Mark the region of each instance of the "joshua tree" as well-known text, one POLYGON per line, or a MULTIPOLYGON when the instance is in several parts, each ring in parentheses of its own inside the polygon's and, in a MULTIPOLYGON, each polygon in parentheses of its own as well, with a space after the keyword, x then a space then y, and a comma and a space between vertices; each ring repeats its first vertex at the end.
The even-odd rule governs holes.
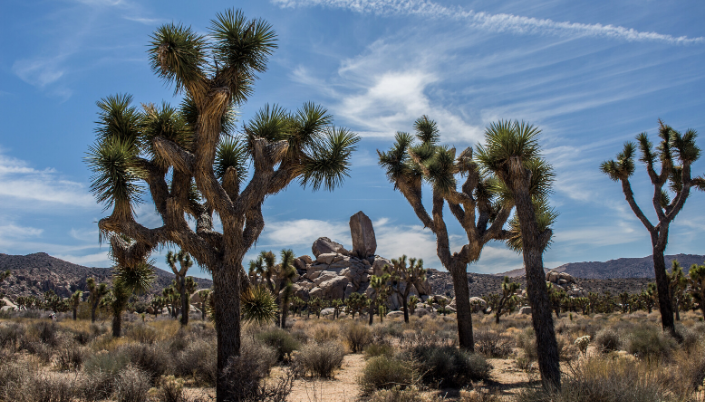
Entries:
POLYGON ((408 300, 408 308, 410 313, 413 314, 414 314, 416 307, 416 306, 420 301, 420 300, 417 295, 412 295, 408 300))
POLYGON ((345 300, 346 306, 346 310, 348 314, 350 314, 352 319, 354 319, 356 313, 361 314, 369 304, 369 301, 366 295, 358 293, 353 293, 345 300))
POLYGON ((549 296, 549 300, 551 307, 555 313, 557 318, 560 318, 561 308, 564 303, 564 301, 568 298, 565 290, 549 282, 547 285, 547 291, 549 296))
POLYGON ((208 305, 208 301, 211 296, 212 298, 212 293, 210 289, 203 289, 197 292, 197 293, 201 301, 200 305, 201 313, 202 320, 205 321, 206 317, 206 306, 208 305))
POLYGON ((105 283, 96 284, 95 278, 91 277, 86 280, 87 287, 89 291, 89 295, 88 300, 91 310, 91 322, 94 323, 96 319, 96 311, 103 297, 104 297, 109 293, 109 289, 105 283))
POLYGON ((682 267, 677 260, 673 260, 672 265, 671 272, 668 276, 669 282, 669 295, 675 314, 676 321, 680 321, 680 306, 685 295, 685 291, 688 285, 688 281, 683 271, 682 267))
POLYGON ((442 314, 445 317, 448 312, 448 311, 446 308, 449 303, 448 299, 444 297, 442 298, 437 299, 437 303, 441 306, 439 310, 442 314))
POLYGON ((292 249, 283 249, 281 252, 281 262, 277 265, 275 253, 268 251, 262 251, 255 260, 250 260, 249 275, 256 283, 262 283, 266 285, 270 291, 275 296, 277 304, 280 305, 281 316, 277 323, 282 329, 286 324, 286 317, 288 313, 288 305, 293 289, 293 280, 297 273, 293 265, 295 257, 292 249))
POLYGON ((499 323, 501 315, 513 311, 517 303, 519 297, 516 294, 521 286, 519 283, 510 281, 510 277, 504 276, 501 286, 502 293, 498 301, 495 311, 495 319, 496 323, 499 323))
POLYGON ((344 301, 340 299, 335 299, 330 301, 330 303, 334 310, 334 318, 338 320, 341 308, 341 307, 345 305, 344 301))
POLYGON ((83 292, 80 290, 76 290, 72 295, 70 298, 70 303, 73 314, 73 321, 77 320, 77 310, 79 306, 83 296, 83 292))
POLYGON ((153 313, 156 317, 162 313, 162 309, 165 307, 166 303, 164 298, 160 296, 156 296, 151 300, 150 305, 153 311, 153 313))
POLYGON ((57 295, 54 291, 50 289, 43 294, 44 301, 43 304, 45 308, 54 312, 54 313, 68 311, 69 307, 68 303, 61 296, 57 295))
POLYGON ((113 281, 112 297, 108 306, 113 316, 112 327, 112 335, 117 338, 121 336, 122 314, 127 306, 129 300, 132 295, 136 293, 141 294, 150 289, 155 277, 152 267, 147 262, 143 262, 131 267, 116 266, 113 281))
MULTIPOLYGON (((153 71, 183 95, 182 107, 145 105, 142 111, 132 106, 129 95, 111 96, 97 103, 100 109, 96 144, 91 147, 87 160, 94 174, 92 188, 98 200, 112 209, 112 214, 99 222, 99 230, 111 242, 116 261, 123 266, 135 266, 160 246, 173 244, 190 254, 198 264, 210 272, 213 278, 217 340, 217 370, 219 379, 229 360, 240 353, 240 291, 249 284, 241 263, 243 258, 264 228, 262 206, 266 197, 284 190, 293 180, 317 190, 322 187, 331 190, 340 185, 348 171, 350 156, 359 138, 347 130, 331 127, 332 117, 321 107, 308 102, 294 114, 275 106, 262 109, 244 128, 244 140, 227 136, 233 127, 232 108, 245 102, 252 92, 257 73, 265 71, 268 57, 276 47, 276 36, 269 24, 262 20, 249 20, 239 11, 228 10, 216 16, 203 36, 186 26, 170 23, 157 28, 148 51, 153 71), (140 181, 146 182, 150 196, 162 221, 162 226, 150 229, 135 221, 133 207, 140 199, 140 181), (222 232, 217 232, 213 225, 212 214, 216 212, 222 223, 222 232), (111 233, 127 235, 133 241, 127 242, 111 233), (189 226, 187 216, 196 221, 195 230, 189 226), (246 170, 248 165, 255 169, 250 175, 246 170)), ((233 399, 222 381, 217 380, 217 402, 233 399)))
POLYGON ((551 167, 541 156, 541 150, 537 140, 540 130, 533 126, 522 122, 500 121, 489 126, 485 133, 485 144, 479 147, 477 159, 497 180, 497 184, 505 195, 502 199, 511 199, 516 206, 516 213, 510 223, 512 234, 508 244, 511 248, 522 251, 526 273, 528 299, 532 309, 532 323, 536 335, 539 367, 544 387, 548 389, 560 389, 560 374, 559 357, 549 298, 546 286, 543 262, 543 253, 550 243, 552 236, 551 226, 557 215, 549 206, 547 198, 554 175, 551 167))
POLYGON ((479 259, 483 246, 493 240, 506 240, 509 234, 502 229, 509 217, 514 204, 511 199, 505 199, 495 190, 494 179, 491 174, 483 174, 481 167, 473 161, 473 150, 468 148, 456 156, 456 150, 439 144, 440 138, 436 123, 424 115, 415 121, 416 141, 412 135, 400 132, 396 134, 396 142, 388 152, 378 152, 379 163, 386 171, 387 177, 407 200, 422 223, 435 234, 437 246, 437 255, 443 266, 451 273, 455 292, 459 343, 462 348, 473 351, 474 347, 472 328, 472 309, 469 302, 467 266, 479 259), (448 233, 444 215, 444 207, 446 203, 454 217, 465 231, 467 242, 459 252, 451 253, 448 233), (422 202, 422 183, 425 179, 432 184, 432 209, 430 215, 422 202), (465 181, 458 191, 457 180, 464 177, 465 181))
POLYGON ((630 306, 631 296, 628 292, 623 292, 618 295, 620 301, 622 313, 625 314, 628 312, 630 306))
POLYGON ((374 313, 377 312, 380 316, 380 322, 383 318, 380 312, 382 311, 378 308, 383 304, 385 304, 389 294, 389 285, 390 275, 386 273, 379 276, 373 274, 370 278, 370 287, 374 289, 374 298, 370 301, 369 310, 369 325, 372 325, 374 313))
POLYGON ((699 265, 693 264, 690 269, 688 275, 689 282, 690 286, 690 292, 695 302, 697 302, 699 307, 703 313, 703 317, 705 317, 705 265, 699 265))
POLYGON ((654 189, 652 203, 658 222, 655 226, 644 213, 635 200, 630 181, 635 169, 634 157, 637 146, 631 142, 625 143, 623 151, 617 155, 617 159, 603 162, 600 167, 601 171, 608 175, 611 180, 621 182, 622 190, 629 205, 633 212, 649 232, 652 246, 652 255, 659 300, 658 304, 661 315, 663 329, 678 337, 675 328, 673 306, 669 299, 669 278, 666 271, 664 255, 668 240, 670 225, 681 210, 690 194, 691 187, 705 191, 705 178, 700 177, 692 178, 691 165, 700 158, 700 150, 695 143, 697 133, 691 129, 682 134, 659 120, 659 135, 662 141, 655 150, 646 133, 641 133, 636 137, 641 155, 639 160, 644 163, 654 189), (658 159, 660 163, 660 172, 656 171, 655 165, 658 159), (668 184, 668 190, 664 188, 668 184))
POLYGON ((423 260, 419 258, 418 262, 415 258, 409 258, 409 266, 407 267, 407 259, 406 255, 402 255, 398 260, 392 259, 392 266, 384 265, 384 272, 390 274, 391 290, 396 293, 401 297, 405 323, 409 322, 408 296, 413 285, 418 290, 426 279, 426 272, 423 266, 423 260))
POLYGON ((322 310, 325 306, 325 301, 324 301, 317 297, 314 297, 310 299, 308 303, 308 307, 309 313, 313 312, 317 317, 319 320, 320 318, 320 314, 322 310))
POLYGON ((179 314, 180 306, 181 296, 176 288, 174 282, 170 286, 166 287, 162 291, 162 297, 164 298, 168 311, 172 318, 177 319, 179 314))
POLYGON ((176 253, 169 251, 166 256, 166 261, 172 270, 176 277, 175 281, 176 286, 175 287, 181 296, 181 325, 185 327, 188 323, 189 315, 189 297, 190 293, 187 288, 186 283, 186 275, 193 262, 190 255, 182 250, 176 253), (179 267, 178 269, 176 265, 178 261, 179 267))

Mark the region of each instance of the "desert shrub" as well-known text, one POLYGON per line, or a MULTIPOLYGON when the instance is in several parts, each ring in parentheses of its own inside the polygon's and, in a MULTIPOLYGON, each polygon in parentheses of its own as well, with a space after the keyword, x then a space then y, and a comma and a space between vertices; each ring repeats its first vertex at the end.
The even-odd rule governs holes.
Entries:
POLYGON ((60 347, 57 356, 57 363, 60 370, 79 370, 83 364, 86 354, 85 348, 72 344, 65 344, 60 347))
POLYGON ((151 344, 155 343, 158 337, 158 331, 152 327, 148 326, 143 323, 139 324, 131 325, 127 327, 124 335, 128 338, 134 340, 138 342, 147 344, 151 344))
POLYGON ((70 402, 79 396, 80 389, 77 382, 74 378, 67 379, 54 376, 49 373, 37 371, 33 369, 26 363, 10 363, 4 362, 0 367, 0 400, 5 401, 30 402, 38 401, 41 402, 70 402))
POLYGON ((40 341, 50 346, 54 347, 58 345, 58 336, 57 338, 58 326, 52 321, 38 321, 30 328, 30 332, 36 335, 40 341))
POLYGON ((89 326, 90 332, 93 336, 93 337, 97 337, 101 335, 103 335, 109 332, 109 329, 107 325, 103 324, 91 323, 90 328, 89 326))
POLYGON ((26 381, 31 375, 28 365, 24 363, 18 363, 12 362, 0 364, 0 400, 7 401, 20 401, 23 397, 23 389, 26 381))
POLYGON ((183 394, 184 381, 181 379, 177 379, 173 376, 166 377, 162 377, 161 384, 159 395, 159 402, 184 402, 184 392, 183 394))
POLYGON ((40 358, 43 362, 47 363, 50 362, 53 355, 52 347, 42 342, 36 342, 30 341, 26 338, 22 338, 19 345, 20 350, 24 350, 40 358))
POLYGON ((455 387, 469 385, 471 381, 488 380, 491 367, 481 355, 470 353, 452 346, 428 345, 419 345, 412 348, 407 352, 419 365, 419 370, 423 375, 422 379, 424 383, 437 385, 441 387, 455 387))
POLYGON ((387 336, 398 338, 402 336, 404 330, 403 326, 401 322, 390 319, 385 321, 383 325, 376 325, 374 328, 375 335, 380 338, 387 336))
POLYGON ((93 336, 90 332, 77 330, 78 331, 73 331, 73 340, 81 345, 86 345, 91 342, 94 338, 96 336, 93 336))
POLYGON ((215 385, 217 377, 217 358, 215 345, 204 341, 200 340, 192 343, 182 351, 175 355, 173 371, 175 375, 185 377, 192 375, 195 381, 201 385, 215 385))
POLYGON ((25 332, 25 326, 17 323, 12 323, 8 325, 0 325, 0 348, 16 348, 21 339, 23 339, 25 332))
POLYGON ((387 343, 374 343, 369 345, 365 349, 365 358, 368 359, 373 357, 382 356, 392 357, 394 354, 394 349, 391 344, 387 343))
POLYGON ((293 329, 289 332, 295 340, 299 342, 299 344, 305 344, 309 342, 310 338, 310 337, 307 332, 302 330, 293 329))
POLYGON ((579 351, 578 347, 571 342, 569 338, 565 335, 557 335, 557 343, 559 355, 559 359, 563 361, 570 361, 574 359, 578 356, 579 351))
POLYGON ((700 330, 690 329, 684 326, 678 326, 677 331, 680 336, 682 340, 681 345, 683 349, 690 353, 691 352, 699 349, 703 342, 702 328, 698 328, 700 330))
POLYGON ((475 351, 488 357, 505 358, 512 354, 512 348, 515 341, 509 336, 492 331, 476 331, 474 334, 474 338, 476 345, 475 351))
POLYGON ((414 387, 405 387, 396 386, 390 389, 384 389, 376 391, 369 400, 371 402, 423 402, 427 400, 422 396, 418 389, 414 387))
POLYGON ((674 353, 673 360, 673 367, 668 367, 660 371, 660 383, 665 384, 671 392, 681 397, 682 400, 690 400, 688 397, 695 391, 702 387, 705 379, 705 355, 701 348, 695 352, 678 351, 674 353))
POLYGON ((336 341, 339 337, 340 333, 337 327, 333 325, 328 325, 322 324, 314 327, 312 331, 313 339, 318 343, 323 343, 332 341, 336 341))
POLYGON ((291 391, 295 377, 291 370, 287 370, 277 383, 265 384, 263 379, 267 377, 273 364, 276 360, 276 352, 266 346, 252 342, 243 344, 240 356, 231 357, 221 379, 224 389, 234 396, 236 401, 260 401, 283 402, 291 391), (268 352, 270 357, 262 355, 268 352))
POLYGON ((619 334, 615 329, 611 328, 605 328, 596 333, 594 338, 594 342, 598 350, 604 353, 608 353, 610 352, 620 350, 621 342, 619 334))
POLYGON ((655 327, 647 327, 645 326, 636 328, 627 336, 627 352, 641 358, 646 358, 648 359, 662 357, 668 357, 677 345, 676 341, 668 334, 663 332, 655 327))
POLYGON ((101 371, 93 371, 91 372, 87 372, 82 385, 82 394, 87 401, 98 401, 107 399, 112 395, 115 383, 113 374, 101 371))
POLYGON ((115 393, 117 402, 146 402, 150 386, 148 374, 131 365, 120 372, 115 380, 115 393))
POLYGON ((645 365, 619 358, 615 359, 608 357, 599 357, 586 360, 582 364, 574 366, 571 373, 563 378, 561 392, 548 392, 542 389, 532 389, 521 392, 518 397, 518 402, 658 402, 676 401, 673 397, 669 396, 656 380, 655 376, 651 375, 645 365))
POLYGON ((296 360, 306 371, 317 377, 331 378, 333 370, 341 367, 345 353, 344 346, 338 342, 333 341, 320 344, 312 343, 305 345, 297 355, 296 360))
POLYGON ((290 334, 286 330, 278 328, 264 331, 257 334, 256 338, 263 343, 274 349, 277 353, 277 359, 280 361, 290 358, 292 352, 300 348, 299 342, 290 334))
POLYGON ((538 359, 537 345, 533 328, 527 328, 517 335, 516 339, 516 343, 518 347, 522 350, 523 354, 522 359, 530 363, 538 359))
POLYGON ((155 345, 149 345, 137 343, 129 343, 119 348, 119 353, 124 354, 129 362, 135 367, 143 371, 149 378, 151 383, 156 383, 157 379, 163 375, 168 370, 171 359, 167 352, 155 345))
POLYGON ((117 373, 125 368, 129 362, 129 358, 125 354, 117 352, 118 351, 108 352, 103 350, 94 354, 85 360, 84 365, 84 371, 91 374, 97 372, 101 372, 106 373, 114 377, 117 373))
POLYGON ((347 325, 344 329, 344 337, 352 353, 358 353, 363 351, 365 347, 372 342, 372 335, 370 329, 366 326, 359 323, 354 323, 347 325))
POLYGON ((498 402, 503 400, 496 391, 490 390, 473 390, 468 391, 462 390, 458 399, 458 402, 498 402))
POLYGON ((359 378, 358 381, 364 391, 369 393, 379 389, 403 388, 412 384, 416 379, 418 375, 415 369, 414 364, 383 355, 368 359, 362 374, 359 378))
POLYGON ((180 352, 186 350, 190 345, 193 341, 184 330, 180 328, 176 333, 171 339, 168 347, 171 352, 174 353, 180 352))

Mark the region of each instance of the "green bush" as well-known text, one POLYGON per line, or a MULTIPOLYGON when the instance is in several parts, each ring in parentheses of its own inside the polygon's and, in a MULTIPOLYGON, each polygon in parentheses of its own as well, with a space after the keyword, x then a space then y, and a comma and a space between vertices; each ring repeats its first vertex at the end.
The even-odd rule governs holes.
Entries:
POLYGON ((635 328, 628 336, 627 341, 627 351, 631 354, 636 355, 637 357, 650 359, 656 357, 668 357, 677 346, 677 342, 668 334, 655 327, 644 327, 635 328))
POLYGON ((344 336, 347 343, 353 353, 358 353, 363 351, 365 347, 372 342, 372 334, 368 326, 363 325, 359 323, 353 323, 348 325, 344 329, 344 336))
POLYGON ((410 385, 414 382, 418 375, 412 363, 383 355, 381 355, 368 360, 361 376, 358 381, 365 392, 370 393, 379 389, 403 388, 410 385))
POLYGON ((277 357, 278 361, 282 361, 291 357, 291 353, 300 348, 300 344, 290 333, 283 329, 277 328, 264 331, 256 335, 257 339, 266 345, 274 349, 277 353, 277 357))
POLYGON ((304 346, 296 357, 297 364, 301 364, 305 371, 312 373, 315 376, 326 378, 331 378, 333 370, 341 367, 345 353, 344 346, 337 342, 333 341, 320 344, 311 343, 304 346))
POLYGON ((386 343, 375 343, 368 345, 365 349, 365 358, 370 359, 368 358, 375 357, 383 355, 389 357, 393 357, 394 353, 394 348, 390 344, 386 343))
POLYGON ((473 381, 485 380, 489 378, 491 367, 481 355, 470 353, 452 346, 430 345, 417 345, 409 350, 410 355, 419 365, 418 369, 423 375, 422 379, 424 383, 436 385, 440 387, 460 387, 468 385, 473 381))
POLYGON ((159 347, 154 345, 149 345, 138 343, 130 343, 119 348, 119 352, 125 355, 130 363, 137 368, 143 371, 149 378, 151 383, 155 384, 160 377, 166 373, 171 362, 170 356, 166 351, 159 347))
POLYGON ((84 365, 84 370, 87 374, 104 373, 112 377, 117 376, 118 372, 124 369, 129 364, 129 358, 124 354, 117 351, 109 352, 105 351, 101 351, 94 354, 85 360, 84 365))

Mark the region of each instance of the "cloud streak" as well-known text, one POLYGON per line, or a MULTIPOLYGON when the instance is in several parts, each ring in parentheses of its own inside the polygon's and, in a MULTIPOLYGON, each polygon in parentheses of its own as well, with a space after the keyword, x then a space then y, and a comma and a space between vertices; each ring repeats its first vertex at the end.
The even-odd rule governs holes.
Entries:
POLYGON ((585 36, 592 37, 600 37, 637 42, 658 42, 677 45, 705 44, 705 37, 690 38, 686 36, 675 36, 653 32, 645 32, 620 26, 563 22, 556 21, 549 19, 540 19, 503 13, 493 14, 464 9, 460 7, 448 7, 426 0, 272 0, 273 3, 283 7, 294 7, 319 6, 346 9, 354 12, 381 15, 412 15, 435 18, 446 18, 466 22, 473 28, 497 32, 509 32, 520 35, 531 34, 579 37, 585 36))

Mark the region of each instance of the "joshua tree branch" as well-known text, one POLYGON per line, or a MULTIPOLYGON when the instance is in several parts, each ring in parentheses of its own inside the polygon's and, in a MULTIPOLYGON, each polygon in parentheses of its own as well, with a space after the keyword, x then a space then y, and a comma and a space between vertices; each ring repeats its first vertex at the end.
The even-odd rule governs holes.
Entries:
POLYGON ((452 267, 448 233, 443 217, 444 198, 441 196, 439 191, 434 189, 433 192, 433 207, 432 211, 433 217, 433 222, 437 239, 437 254, 444 266, 449 268, 452 267))
POLYGON ((633 212, 646 228, 653 235, 654 231, 654 227, 648 219, 644 214, 637 204, 634 199, 634 194, 632 190, 628 179, 621 179, 623 192, 625 195, 625 197, 633 212))
POLYGON ((195 158, 193 154, 185 150, 174 142, 163 138, 158 137, 153 140, 154 148, 158 155, 167 161, 177 170, 181 172, 191 174, 193 171, 195 163, 195 158))
POLYGON ((422 204, 420 196, 417 196, 416 194, 407 184, 397 180, 397 185, 399 189, 404 196, 412 207, 417 216, 426 227, 430 228, 435 235, 436 231, 433 219, 429 215, 426 209, 422 204))

